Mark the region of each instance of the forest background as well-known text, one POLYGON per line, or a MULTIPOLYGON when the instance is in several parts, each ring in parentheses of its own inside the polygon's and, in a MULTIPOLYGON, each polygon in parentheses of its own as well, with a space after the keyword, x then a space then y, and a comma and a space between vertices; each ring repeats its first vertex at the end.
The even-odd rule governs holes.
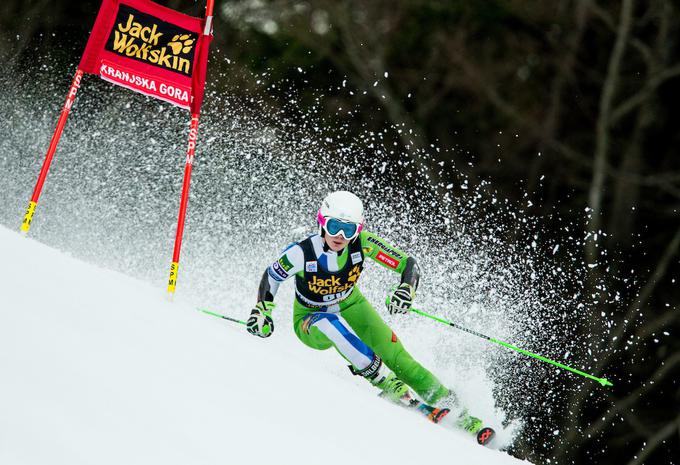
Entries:
MULTIPOLYGON (((675 336, 680 329, 678 279, 680 243, 680 162, 677 148, 680 141, 680 2, 669 0, 551 0, 398 0, 394 1, 271 0, 216 0, 215 44, 208 78, 213 89, 247 98, 272 83, 295 87, 299 106, 315 109, 326 124, 337 124, 347 141, 365 129, 381 131, 407 155, 438 146, 427 168, 435 181, 455 180, 457 172, 436 169, 439 161, 448 160, 474 185, 492 186, 498 196, 521 204, 526 213, 541 218, 548 233, 560 237, 564 223, 581 224, 583 262, 596 264, 606 254, 610 268, 594 266, 584 292, 602 295, 602 312, 588 317, 599 320, 606 313, 616 323, 610 350, 594 364, 593 372, 604 373, 616 383, 604 397, 591 395, 599 384, 570 394, 564 401, 560 437, 545 431, 545 443, 539 445, 530 437, 520 437, 510 453, 541 463, 677 463, 680 452, 680 340, 675 336), (367 90, 350 96, 339 84, 345 81, 350 88, 367 90), (621 295, 624 306, 607 297, 621 295), (357 107, 351 115, 337 109, 357 107)), ((97 0, 3 0, 0 5, 0 56, 7 69, 24 69, 47 52, 63 64, 64 95, 98 9, 97 0)), ((204 4, 188 0, 159 1, 164 5, 202 17, 204 4)), ((287 110, 281 94, 267 93, 268 104, 287 110)), ((588 337, 588 325, 575 329, 588 337)), ((64 96, 55 96, 55 108, 64 96)))

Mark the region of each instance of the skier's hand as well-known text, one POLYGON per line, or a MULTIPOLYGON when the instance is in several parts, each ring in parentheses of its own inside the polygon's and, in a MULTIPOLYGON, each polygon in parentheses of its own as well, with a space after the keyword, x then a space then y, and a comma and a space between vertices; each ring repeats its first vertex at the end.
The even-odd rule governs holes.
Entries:
POLYGON ((274 324, 270 314, 275 307, 274 302, 266 301, 260 301, 252 310, 249 318, 247 321, 247 331, 252 334, 264 338, 271 336, 274 330, 274 324))
POLYGON ((387 304, 387 308, 390 314, 404 314, 409 312, 415 296, 415 289, 410 283, 403 283, 398 286, 388 298, 386 304, 387 304))

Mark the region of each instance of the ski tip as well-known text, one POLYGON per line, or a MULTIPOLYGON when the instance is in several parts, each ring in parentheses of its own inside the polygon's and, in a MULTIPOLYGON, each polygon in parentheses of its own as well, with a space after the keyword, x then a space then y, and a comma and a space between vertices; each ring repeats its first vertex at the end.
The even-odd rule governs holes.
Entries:
POLYGON ((483 427, 477 434, 477 440, 478 444, 482 445, 486 445, 492 440, 495 435, 495 430, 490 427, 483 427))

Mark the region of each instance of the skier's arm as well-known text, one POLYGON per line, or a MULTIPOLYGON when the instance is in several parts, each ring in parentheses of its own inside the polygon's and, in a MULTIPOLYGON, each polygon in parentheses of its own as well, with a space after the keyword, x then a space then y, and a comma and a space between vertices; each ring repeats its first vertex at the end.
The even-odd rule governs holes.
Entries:
POLYGON ((271 264, 265 271, 261 279, 258 291, 257 302, 267 301, 269 302, 273 301, 276 294, 281 283, 303 270, 304 266, 304 255, 301 248, 296 243, 285 250, 278 259, 271 264))
POLYGON ((246 323, 248 332, 256 336, 267 338, 274 332, 274 323, 271 315, 275 305, 273 301, 276 294, 281 283, 302 270, 304 266, 304 255, 301 248, 297 244, 293 244, 286 249, 279 258, 268 267, 261 279, 258 291, 257 303, 253 309, 246 323))
POLYGON ((363 252, 365 256, 370 258, 386 268, 398 273, 402 275, 402 283, 406 279, 411 281, 415 279, 416 285, 418 276, 416 263, 414 259, 401 250, 393 246, 381 237, 367 231, 360 232, 360 238, 363 252))
POLYGON ((401 275, 401 283, 407 283, 411 285, 415 290, 418 286, 420 275, 419 269, 418 265, 416 261, 413 257, 408 257, 405 265, 404 270, 401 275))
POLYGON ((274 301, 274 296, 277 292, 280 284, 278 281, 272 279, 269 275, 269 267, 264 273, 261 279, 258 291, 257 301, 274 301))
POLYGON ((388 311, 391 313, 407 313, 412 304, 418 284, 420 275, 418 266, 416 260, 376 235, 368 232, 362 232, 360 236, 362 243, 362 248, 364 255, 379 263, 385 267, 401 274, 401 283, 393 292, 388 301, 388 311))

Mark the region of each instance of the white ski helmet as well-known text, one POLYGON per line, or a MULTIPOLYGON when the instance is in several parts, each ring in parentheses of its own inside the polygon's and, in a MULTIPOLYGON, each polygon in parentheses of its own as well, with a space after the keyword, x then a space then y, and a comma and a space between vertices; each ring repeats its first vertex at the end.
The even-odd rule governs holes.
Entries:
POLYGON ((353 193, 346 191, 337 191, 331 193, 325 197, 317 214, 317 221, 322 228, 325 225, 328 218, 334 218, 346 222, 354 223, 358 225, 357 236, 363 227, 364 219, 364 210, 362 201, 353 193))

